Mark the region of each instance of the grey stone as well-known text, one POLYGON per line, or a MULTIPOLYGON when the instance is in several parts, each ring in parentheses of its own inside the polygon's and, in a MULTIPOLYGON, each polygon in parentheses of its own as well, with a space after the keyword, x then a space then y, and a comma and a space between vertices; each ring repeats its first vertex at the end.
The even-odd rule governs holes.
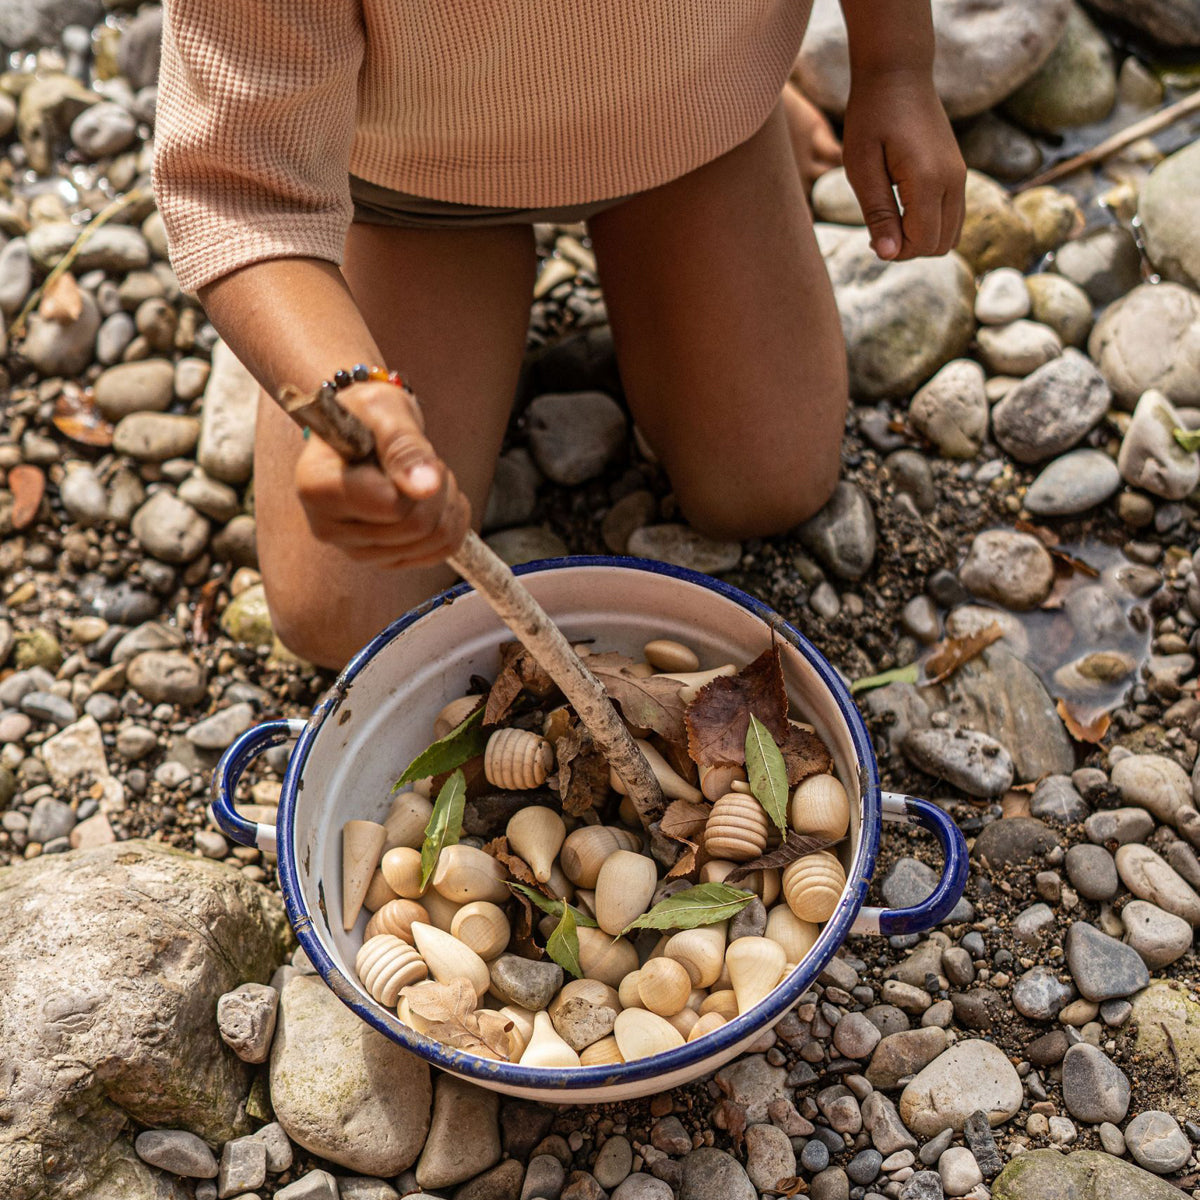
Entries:
POLYGON ((630 534, 627 544, 628 553, 635 556, 658 559, 679 566, 708 574, 717 574, 731 570, 740 565, 742 554, 741 542, 711 539, 685 525, 674 523, 641 526, 630 534))
POLYGON ((239 736, 253 725, 256 719, 256 708, 247 701, 231 705, 202 720, 189 728, 186 733, 187 740, 200 749, 209 751, 224 750, 239 736))
POLYGON ((229 484, 244 484, 251 476, 253 464, 254 432, 259 390, 257 382, 224 342, 218 342, 212 353, 212 368, 204 393, 197 457, 199 464, 210 478, 229 484))
POLYGON ((1069 348, 1059 356, 1037 368, 1008 392, 992 411, 993 434, 1002 448, 1021 463, 1034 463, 1061 455, 1079 442, 1103 417, 1111 402, 1111 392, 1104 378, 1086 356, 1069 348))
POLYGON ((1070 281, 1056 274, 1045 272, 1026 277, 1025 284, 1031 298, 1031 314, 1035 320, 1054 329, 1065 346, 1084 348, 1093 327, 1093 304, 1087 293, 1070 281))
MULTIPOLYGON (((945 1051, 948 1037, 943 1029, 930 1026, 887 1034, 877 1045, 864 1076, 875 1088, 887 1090, 897 1087, 902 1079, 918 1072, 945 1051)), ((889 1153, 876 1141, 876 1147, 885 1153, 889 1153)), ((867 1111, 864 1105, 864 1121, 867 1111)))
POLYGON ((1122 759, 1112 767, 1111 782, 1120 792, 1122 801, 1146 809, 1158 822, 1177 827, 1182 810, 1195 810, 1191 781, 1187 773, 1172 759, 1158 754, 1134 754, 1122 759))
MULTIPOLYGON (((94 269, 123 273, 147 267, 150 261, 149 246, 139 230, 126 225, 109 224, 96 229, 80 249, 73 263, 73 270, 81 274, 94 269)), ((51 269, 73 247, 78 237, 79 227, 68 220, 37 225, 27 235, 28 247, 33 261, 44 269, 51 269)))
POLYGON ((152 1177, 122 1133, 133 1121, 152 1128, 189 1129, 207 1142, 220 1144, 247 1132, 246 1103, 253 1073, 219 1042, 213 1018, 217 997, 242 981, 267 975, 283 956, 289 935, 279 899, 230 868, 151 843, 131 840, 91 850, 42 857, 0 871, 0 1020, 5 1030, 6 1071, 19 1082, 8 1120, 0 1128, 0 1196, 36 1195, 29 1185, 43 1186, 39 1156, 36 1177, 20 1146, 34 1144, 71 1146, 58 1162, 54 1185, 70 1195, 184 1197, 166 1180, 157 1194, 146 1182, 152 1177), (71 1067, 65 1070, 60 1047, 69 1046, 71 1067))
POLYGON ((0 7, 0 44, 8 49, 39 48, 56 45, 65 28, 71 25, 84 25, 90 27, 103 19, 104 9, 100 0, 22 0, 6 0, 0 7))
POLYGON ((678 1200, 758 1200, 758 1194, 741 1165, 727 1153, 716 1148, 703 1147, 690 1151, 682 1160, 682 1178, 678 1200))
POLYGON ((1200 242, 1195 233, 1200 224, 1200 202, 1196 199, 1200 186, 1200 152, 1195 144, 1187 144, 1157 165, 1144 184, 1139 199, 1138 215, 1141 219, 1148 254, 1158 271, 1168 279, 1200 289, 1200 242))
MULTIPOLYGON (((629 1176, 612 1194, 611 1200, 673 1200, 674 1194, 669 1184, 664 1181, 641 1172, 637 1172, 629 1176)), ((522 1200, 527 1200, 523 1195, 522 1200)))
POLYGON ((549 479, 564 486, 578 485, 602 473, 626 443, 626 418, 620 407, 608 396, 595 391, 544 395, 533 399, 525 413, 531 448, 538 466, 549 479))
POLYGON ((1132 900, 1121 909, 1121 919, 1125 929, 1125 942, 1132 947, 1151 970, 1161 969, 1183 956, 1191 947, 1193 939, 1192 927, 1187 921, 1144 900, 1132 900))
POLYGON ((291 1144, 281 1125, 277 1122, 273 1121, 254 1132, 251 1136, 265 1144, 266 1148, 266 1169, 269 1174, 278 1174, 288 1169, 293 1163, 293 1152, 291 1144))
POLYGON ((76 824, 76 814, 69 804, 49 796, 43 796, 34 805, 29 818, 28 833, 29 840, 33 842, 45 843, 56 838, 67 836, 76 824))
POLYGON ((1149 847, 1136 844, 1125 844, 1118 849, 1115 856, 1118 873, 1126 887, 1138 898, 1147 900, 1189 922, 1193 927, 1200 926, 1200 897, 1176 871, 1149 847))
POLYGON ((504 562, 512 566, 540 559, 562 556, 567 553, 566 543, 555 534, 542 526, 532 525, 497 531, 487 536, 486 542, 504 562))
POLYGON ((864 1059, 870 1056, 881 1039, 880 1031, 862 1013, 853 1012, 844 1014, 834 1027, 833 1042, 836 1049, 847 1058, 864 1059))
POLYGON ((515 448, 498 459, 482 524, 485 533, 527 523, 535 512, 539 474, 527 451, 515 448))
POLYGON ((1031 798, 1030 807, 1031 815, 1036 818, 1066 825, 1073 824, 1083 820, 1089 813, 1088 807, 1076 790, 1068 777, 1064 775, 1051 775, 1039 782, 1031 798))
POLYGON ((30 314, 21 348, 22 357, 43 377, 74 376, 82 373, 90 363, 101 316, 89 292, 81 292, 81 311, 76 319, 67 325, 46 319, 36 312, 30 314))
POLYGON ((1124 1135, 1128 1151, 1140 1166, 1157 1174, 1170 1174, 1181 1169, 1191 1156, 1191 1146, 1176 1120, 1168 1113, 1157 1110, 1147 1110, 1134 1117, 1125 1128, 1124 1135))
POLYGON ((935 777, 944 779, 960 790, 977 797, 992 797, 1002 795, 1013 783, 1014 769, 1011 757, 1003 746, 989 735, 968 729, 931 729, 910 731, 902 745, 903 753, 918 768, 935 777))
POLYGON ((23 237, 10 239, 0 250, 0 313, 11 318, 20 310, 32 287, 32 265, 27 243, 23 237))
MULTIPOLYGON (((510 1159, 501 1162, 455 1189, 453 1200, 518 1200, 524 1177, 524 1168, 520 1162, 510 1159)), ((587 1173, 573 1173, 573 1180, 579 1175, 583 1176, 586 1192, 577 1188, 574 1200, 607 1200, 607 1196, 587 1173)), ((353 1200, 353 1194, 348 1194, 343 1184, 341 1200, 353 1200)), ((372 1196, 364 1194, 363 1200, 373 1200, 372 1196)))
POLYGON ((919 1143, 905 1127, 892 1100, 877 1090, 865 1096, 861 1106, 865 1128, 869 1133, 875 1149, 882 1155, 889 1155, 906 1150, 915 1150, 919 1143))
POLYGON ((1105 846, 1088 843, 1078 843, 1068 848, 1064 864, 1071 883, 1078 893, 1086 899, 1098 901, 1114 900, 1120 886, 1114 859, 1105 846))
POLYGON ((619 1185, 629 1174, 632 1168, 633 1150, 628 1138, 622 1135, 613 1135, 605 1141, 598 1154, 592 1169, 592 1173, 597 1181, 605 1190, 610 1191, 619 1185))
POLYGON ((976 339, 980 356, 987 370, 994 375, 1025 377, 1060 356, 1063 351, 1062 341, 1054 330, 1037 322, 1023 319, 1001 326, 981 326, 977 333, 976 339))
POLYGON ((162 25, 162 10, 158 7, 143 8, 123 29, 117 51, 117 59, 120 70, 135 90, 153 86, 158 79, 162 25))
MULTIPOLYGON (((349 1195, 340 1191, 336 1179, 328 1172, 321 1170, 312 1170, 276 1192, 274 1200, 339 1200, 339 1196, 349 1195)), ((389 1189, 393 1196, 398 1195, 393 1189, 389 1189)))
POLYGON ((1052 1020, 1076 995, 1075 989, 1071 984, 1062 982, 1050 968, 1040 966, 1029 969, 1015 981, 1012 990, 1012 1002, 1018 1012, 1032 1020, 1052 1020))
POLYGON ((993 1127, 1002 1124, 1019 1110, 1023 1096, 1021 1082, 1014 1067, 998 1046, 980 1039, 968 1039, 956 1043, 918 1073, 903 1091, 899 1105, 900 1115, 906 1126, 919 1136, 930 1137, 946 1128, 961 1129, 967 1118, 978 1109, 984 1111, 993 1127))
POLYGON ((959 571, 960 580, 976 596, 1016 610, 1029 609, 1041 603, 1052 586, 1054 574, 1053 561, 1043 544, 1030 534, 1007 530, 990 530, 976 536, 967 557, 959 571))
POLYGON ((184 1177, 202 1179, 216 1178, 218 1171, 218 1163, 207 1143, 195 1134, 184 1130, 160 1130, 146 1130, 135 1138, 134 1148, 139 1157, 148 1164, 184 1177))
POLYGON ((266 1146, 260 1141, 248 1136, 228 1141, 223 1148, 217 1182, 218 1196, 221 1200, 242 1194, 262 1185, 266 1179, 266 1146))
POLYGON ((70 138, 75 147, 87 158, 96 159, 112 156, 128 148, 136 139, 137 121, 123 106, 110 101, 102 101, 89 107, 72 122, 70 129, 70 138))
POLYGON ((107 517, 107 495, 101 482, 89 465, 81 464, 70 467, 59 486, 60 499, 72 519, 79 524, 88 527, 102 523, 107 517))
POLYGON ((796 1175, 796 1157, 790 1139, 783 1130, 768 1124, 756 1124, 748 1127, 745 1134, 747 1157, 746 1171, 752 1183, 761 1191, 777 1191, 780 1181, 796 1175))
POLYGON ((204 669, 183 651, 145 651, 129 661, 127 669, 127 679, 130 685, 150 702, 189 705, 197 703, 205 694, 206 680, 204 669))
POLYGON ((976 318, 983 324, 1002 325, 1027 316, 1031 307, 1031 299, 1022 273, 1014 268, 1004 267, 987 273, 980 279, 974 309, 976 318))
MULTIPOLYGON (((973 458, 980 450, 988 428, 989 408, 984 386, 984 373, 978 363, 965 359, 957 359, 943 366, 914 396, 909 409, 910 420, 918 431, 936 445, 945 457, 966 459, 973 458)), ((1028 297, 1018 272, 1013 272, 1018 278, 1022 294, 1028 304, 1028 297)))
POLYGON ((955 1197, 967 1195, 973 1188, 982 1182, 983 1176, 978 1164, 969 1148, 955 1146, 945 1150, 938 1159, 937 1169, 941 1186, 947 1196, 955 1197))
POLYGON ((1163 394, 1151 388, 1140 397, 1121 444, 1117 462, 1121 475, 1126 482, 1167 500, 1182 500, 1200 483, 1200 460, 1195 451, 1186 451, 1175 439, 1173 430, 1182 427, 1182 418, 1163 394))
POLYGON ((1135 1197, 1139 1200, 1179 1200, 1178 1190, 1131 1164, 1103 1152, 1082 1150, 1064 1154, 1056 1149, 1028 1150, 1013 1158, 992 1184, 992 1200, 1117 1200, 1122 1197, 1135 1197))
POLYGON ((1093 813, 1084 823, 1084 831, 1089 840, 1099 846, 1113 840, 1120 845, 1144 842, 1154 830, 1154 820, 1149 813, 1139 808, 1126 807, 1093 813))
POLYGON ((410 1167, 420 1152, 429 1126, 430 1083, 427 1064, 364 1024, 316 976, 302 975, 289 979, 282 990, 270 1063, 270 1095, 276 1118, 291 1139, 319 1156, 366 1175, 392 1176, 410 1167))
POLYGON ((1120 472, 1112 457, 1100 450, 1081 449, 1070 452, 1051 462, 1034 481, 1025 495, 1025 507, 1036 516, 1066 516, 1079 514, 1104 503, 1116 493, 1121 484, 1120 472))
POLYGON ((1064 1102, 1070 1114, 1078 1120, 1095 1125, 1105 1121, 1116 1123, 1124 1120, 1129 1106, 1131 1091, 1129 1077, 1098 1048, 1086 1043, 1078 1043, 1067 1050, 1062 1067, 1062 1083, 1064 1102))
MULTIPOLYGON (((901 856, 892 866, 885 877, 881 889, 887 904, 894 908, 912 907, 924 901, 935 889, 939 881, 939 874, 926 864, 909 856, 901 856)), ((974 908, 964 895, 958 902, 946 920, 949 924, 974 920, 974 908)))
POLYGON ((177 490, 179 498, 204 515, 220 522, 227 522, 239 514, 240 500, 234 488, 208 477, 200 472, 181 482, 177 490))
POLYGON ((1004 182, 1021 180, 1035 173, 1042 163, 1043 155, 1037 143, 1029 134, 997 116, 994 112, 987 112, 972 121, 960 136, 960 150, 968 168, 1004 182))
POLYGON ((1057 251, 1053 269, 1081 287, 1097 305, 1108 305, 1138 286, 1141 278, 1141 259, 1133 236, 1122 226, 1114 224, 1099 227, 1064 243, 1057 251))
POLYGON ((200 426, 194 418, 164 413, 136 412, 120 419, 114 432, 113 441, 114 450, 142 462, 159 463, 171 458, 189 456, 196 443, 200 426))
POLYGON ((985 1180, 990 1180, 1000 1172, 1003 1166, 1003 1161, 997 1149, 987 1112, 977 1110, 966 1119, 963 1128, 964 1140, 971 1151, 985 1180))
POLYGON ((29 692, 20 701, 20 710, 40 722, 53 725, 61 728, 71 724, 77 719, 78 713, 74 706, 67 700, 53 693, 45 692, 29 692))
POLYGON ((536 961, 513 954, 502 954, 490 964, 491 992, 505 1003, 512 1004, 535 1012, 547 1009, 551 1001, 563 986, 563 969, 551 960, 536 961))
POLYGON ((565 1169, 559 1159, 550 1154, 540 1154, 532 1157, 529 1161, 519 1200, 558 1200, 565 1181, 565 1169))
POLYGON ((1011 817, 990 822, 977 834, 971 857, 987 861, 994 870, 1029 862, 1045 854, 1057 844, 1056 834, 1037 818, 1011 817))
POLYGON ((785 1081, 787 1073, 783 1069, 770 1065, 762 1054, 752 1054, 737 1060, 721 1068, 713 1078, 723 1093, 745 1110, 747 1123, 761 1123, 767 1121, 769 1105, 774 1101, 786 1097, 785 1081))
POLYGON ((134 514, 131 530, 143 549, 161 561, 173 564, 182 564, 190 562, 201 554, 208 543, 209 522, 183 501, 169 491, 158 491, 134 514))
POLYGON ((870 567, 876 551, 876 523, 870 502, 864 493, 853 483, 843 480, 838 483, 831 498, 822 509, 799 528, 798 533, 803 544, 826 566, 840 578, 853 581, 862 577, 870 567))
POLYGON ((275 1027, 278 1004, 278 993, 273 987, 255 983, 247 983, 220 997, 217 1006, 217 1022, 222 1039, 244 1062, 259 1063, 267 1060, 275 1027))
POLYGON ((498 1118, 499 1097, 497 1093, 480 1088, 454 1076, 443 1074, 438 1077, 432 1118, 427 1139, 416 1167, 416 1180, 422 1188, 439 1188, 451 1186, 471 1178, 492 1166, 500 1159, 501 1151, 498 1118))

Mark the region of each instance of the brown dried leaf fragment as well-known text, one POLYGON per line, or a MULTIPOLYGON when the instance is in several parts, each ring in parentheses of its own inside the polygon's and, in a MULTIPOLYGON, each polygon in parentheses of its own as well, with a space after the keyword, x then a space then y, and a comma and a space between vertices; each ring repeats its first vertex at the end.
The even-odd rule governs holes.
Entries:
POLYGON ((542 961, 545 957, 545 951, 535 940, 533 934, 533 908, 530 900, 519 892, 514 891, 513 899, 517 906, 516 918, 513 924, 513 933, 511 945, 512 952, 534 961, 542 961))
POLYGON ((474 1010, 477 1004, 477 998, 473 987, 467 979, 457 979, 449 983, 428 980, 403 988, 400 994, 408 1000, 410 1010, 417 1016, 427 1021, 446 1022, 460 1019, 474 1010))
POLYGON ((523 645, 517 642, 509 642, 500 647, 500 670, 489 691, 484 718, 485 725, 499 724, 503 720, 522 691, 527 691, 538 697, 548 696, 555 688, 554 682, 523 645))
POLYGON ((787 770, 788 785, 793 787, 812 775, 830 773, 832 769, 832 758, 825 744, 814 732, 790 724, 787 738, 780 747, 787 770))
POLYGON ((1003 631, 998 622, 993 621, 987 627, 960 637, 952 637, 942 641, 925 661, 924 668, 927 681, 932 684, 941 683, 966 663, 978 656, 986 648, 1003 637, 1003 631))
POLYGON ((679 695, 682 686, 679 681, 660 676, 638 677, 628 671, 631 661, 621 654, 588 655, 586 664, 603 686, 612 700, 619 705, 623 717, 629 724, 642 729, 650 729, 668 742, 683 745, 688 741, 684 718, 685 706, 679 695))
POLYGON ((667 873, 666 877, 672 879, 683 878, 694 874, 707 858, 701 846, 704 829, 711 807, 686 800, 676 800, 669 805, 660 822, 660 830, 663 835, 681 844, 685 848, 680 857, 667 873))
POLYGON ((765 725, 778 745, 782 746, 789 741, 788 704, 778 647, 773 643, 769 648, 734 676, 718 676, 704 687, 686 710, 689 754, 698 766, 741 765, 745 760, 745 740, 751 712, 765 725))
POLYGON ((829 839, 799 834, 793 830, 779 847, 753 860, 740 864, 725 877, 725 882, 734 885, 751 873, 760 870, 782 868, 803 856, 832 848, 846 840, 845 836, 835 839, 829 839))
POLYGON ((428 1035, 452 1047, 489 1058, 508 1060, 512 1049, 509 1033, 513 1027, 512 1022, 492 1010, 477 1010, 478 1001, 473 987, 466 979, 457 979, 449 983, 427 981, 404 988, 401 993, 413 1014, 430 1023, 428 1035))
POLYGON ((44 496, 46 483, 44 472, 34 464, 22 463, 12 467, 8 474, 7 484, 14 501, 10 518, 13 530, 21 530, 29 526, 36 518, 44 496))
POLYGON ((1101 744, 1111 724, 1111 715, 1106 711, 1097 712, 1078 708, 1062 698, 1057 701, 1056 709, 1070 736, 1076 741, 1089 744, 1101 744))
POLYGON ((39 316, 44 319, 62 325, 71 325, 81 316, 83 305, 81 289, 71 272, 64 272, 46 283, 38 307, 39 316))
POLYGON ((510 850, 506 836, 500 835, 484 845, 483 850, 504 866, 512 879, 531 887, 548 896, 552 895, 545 886, 537 881, 529 865, 520 857, 510 850))
POLYGON ((65 387, 56 400, 52 421, 56 429, 71 440, 88 446, 106 448, 112 445, 114 426, 105 419, 96 407, 90 389, 83 390, 72 384, 65 387))

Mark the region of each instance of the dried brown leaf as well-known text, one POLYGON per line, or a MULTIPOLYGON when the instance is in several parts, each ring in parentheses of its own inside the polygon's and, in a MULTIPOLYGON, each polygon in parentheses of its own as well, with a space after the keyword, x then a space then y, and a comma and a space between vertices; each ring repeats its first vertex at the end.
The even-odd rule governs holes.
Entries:
POLYGON ((780 746, 787 770, 788 785, 793 787, 812 775, 829 773, 832 769, 832 758, 823 741, 812 731, 789 723, 787 738, 780 746))
POLYGON ((734 884, 754 871, 784 867, 806 855, 829 849, 841 843, 846 838, 829 839, 800 834, 790 830, 787 837, 778 848, 750 861, 741 863, 725 877, 725 883, 734 884))
MULTIPOLYGON (((484 770, 484 754, 479 754, 467 760, 454 769, 463 771, 468 800, 484 796, 492 786, 486 778, 484 770)), ((452 769, 432 776, 432 791, 435 796, 453 773, 452 769)))
POLYGON ((1098 577, 1099 572, 1085 561, 1073 555, 1059 544, 1058 537, 1053 530, 1019 519, 1015 524, 1016 530, 1033 536, 1039 539, 1055 560, 1056 570, 1060 575, 1063 568, 1068 576, 1076 572, 1092 578, 1098 577))
POLYGON ((801 1176, 783 1177, 775 1184, 775 1190, 787 1200, 799 1194, 807 1193, 808 1189, 807 1183, 801 1176))
POLYGON ((702 833, 711 810, 711 806, 686 800, 676 800, 669 805, 660 821, 661 832, 666 836, 675 840, 685 841, 698 838, 702 833))
POLYGON ((515 921, 513 923, 513 932, 511 945, 512 951, 522 957, 541 962, 545 957, 545 951, 533 938, 533 906, 526 896, 514 891, 513 898, 518 907, 515 921))
POLYGON ((477 1004, 477 996, 471 983, 465 979, 457 979, 449 983, 429 980, 403 988, 400 994, 408 1000, 410 1010, 417 1016, 427 1021, 444 1022, 459 1020, 474 1010, 477 1004))
POLYGON ((623 717, 633 726, 653 731, 670 743, 686 744, 687 736, 684 719, 685 707, 679 693, 682 687, 679 681, 660 676, 638 677, 629 672, 625 656, 605 654, 588 656, 587 666, 604 687, 610 698, 619 705, 623 717))
POLYGON ((967 662, 975 658, 986 648, 1003 637, 1003 631, 998 622, 993 621, 987 627, 960 637, 951 637, 940 643, 924 663, 924 670, 928 682, 932 684, 941 683, 967 662))
POLYGON ((528 691, 535 696, 546 697, 556 688, 552 679, 521 643, 511 642, 500 646, 500 670, 489 691, 484 720, 485 725, 497 724, 503 720, 522 691, 528 691))
POLYGON ((193 613, 192 626, 193 642, 199 646, 207 645, 210 639, 212 622, 217 598, 220 590, 226 581, 226 576, 223 572, 216 577, 205 582, 200 589, 200 596, 193 613))
POLYGON ((13 530, 21 530, 33 523, 39 510, 45 491, 45 476, 41 469, 32 464, 22 463, 12 467, 8 474, 7 485, 13 496, 13 505, 10 518, 13 530))
POLYGON ((512 879, 533 888, 546 895, 551 896, 546 886, 537 881, 529 865, 509 848, 506 836, 500 835, 484 845, 484 851, 505 867, 512 879))
POLYGON ((715 1106, 713 1112, 713 1122, 720 1128, 724 1128, 728 1133, 735 1150, 741 1149, 747 1124, 747 1110, 740 1104, 728 1098, 722 1098, 715 1106))
POLYGON ((43 289, 38 308, 39 316, 46 320, 62 325, 72 325, 81 315, 83 306, 82 293, 73 275, 69 272, 64 272, 48 282, 43 289))
POLYGON ((765 726, 780 746, 789 741, 788 704, 778 647, 774 644, 734 676, 719 676, 706 685, 686 710, 689 755, 699 766, 740 765, 745 762, 745 741, 751 711, 765 726))
POLYGON ((581 816, 603 804, 609 793, 610 772, 608 762, 603 754, 593 749, 576 758, 571 768, 569 784, 563 797, 563 808, 565 813, 575 816, 581 816))
POLYGON ((112 445, 114 426, 104 419, 95 405, 90 389, 84 391, 72 386, 66 387, 56 400, 52 421, 56 429, 71 440, 88 446, 106 448, 112 445))
POLYGON ((1078 708, 1062 698, 1057 701, 1056 709, 1071 737, 1076 741, 1089 744, 1097 744, 1101 743, 1111 724, 1111 716, 1107 711, 1096 712, 1078 708))

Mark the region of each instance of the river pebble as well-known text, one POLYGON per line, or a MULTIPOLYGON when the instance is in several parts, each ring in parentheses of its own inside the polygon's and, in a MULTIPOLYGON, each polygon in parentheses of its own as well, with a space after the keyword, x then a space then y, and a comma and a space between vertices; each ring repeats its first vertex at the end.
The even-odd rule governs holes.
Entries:
POLYGON ((1124 1138, 1130 1154, 1140 1166, 1157 1174, 1170 1174, 1181 1169, 1191 1156, 1191 1145, 1173 1116, 1163 1111, 1149 1110, 1136 1115, 1124 1129, 1124 1138))

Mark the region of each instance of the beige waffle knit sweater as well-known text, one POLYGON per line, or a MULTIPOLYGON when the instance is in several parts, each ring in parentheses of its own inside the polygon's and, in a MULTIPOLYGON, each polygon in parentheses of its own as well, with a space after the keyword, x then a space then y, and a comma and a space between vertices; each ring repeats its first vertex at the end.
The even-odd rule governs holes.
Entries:
POLYGON ((749 137, 770 114, 796 55, 808 16, 809 0, 167 0, 156 136, 155 185, 179 282, 190 291, 254 260, 300 256, 339 262, 350 217, 348 174, 409 194, 466 204, 524 208, 571 205, 619 196, 657 186, 702 165, 749 137))

